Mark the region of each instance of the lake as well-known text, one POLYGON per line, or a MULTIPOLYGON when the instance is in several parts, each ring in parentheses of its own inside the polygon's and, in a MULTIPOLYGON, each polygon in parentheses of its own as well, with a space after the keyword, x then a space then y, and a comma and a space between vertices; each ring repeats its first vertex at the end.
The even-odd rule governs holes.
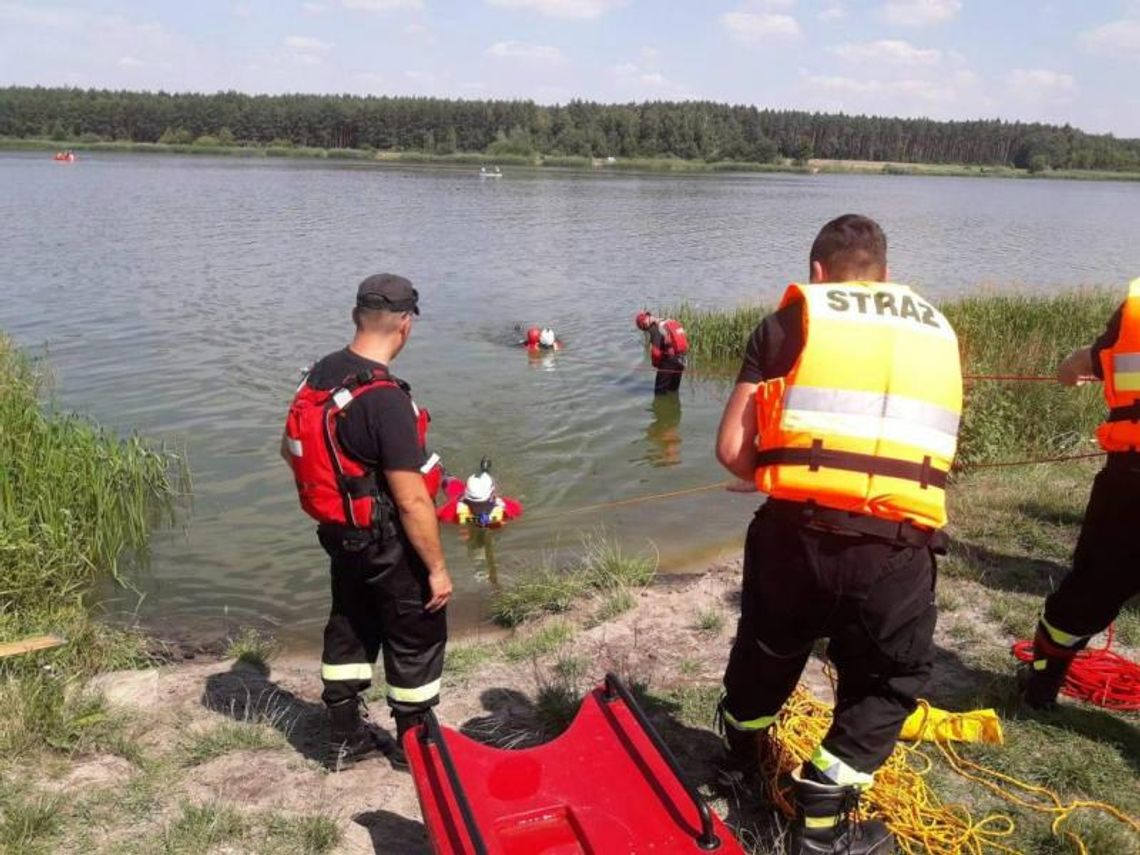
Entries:
MULTIPOLYGON (((1123 284, 1140 272, 1135 227, 1140 218, 1140 185, 1126 183, 848 175, 633 175, 505 169, 502 180, 480 180, 476 169, 410 168, 300 161, 96 154, 64 166, 41 154, 0 154, 0 328, 51 362, 58 402, 117 429, 175 441, 187 450, 195 494, 178 528, 155 535, 150 565, 137 581, 145 599, 119 592, 109 606, 114 615, 133 614, 170 637, 216 637, 247 624, 270 627, 290 645, 317 645, 327 608, 326 562, 277 452, 284 414, 303 365, 350 340, 354 287, 367 274, 387 270, 411 277, 421 293, 422 316, 395 367, 433 414, 433 443, 452 472, 464 476, 489 456, 502 492, 524 502, 526 516, 495 536, 494 557, 501 577, 528 563, 571 561, 584 536, 605 529, 628 550, 655 549, 665 570, 684 570, 739 542, 758 498, 717 490, 577 512, 579 508, 709 485, 725 478, 711 451, 726 384, 687 376, 677 403, 657 405, 634 312, 689 301, 706 307, 774 302, 787 282, 806 275, 808 247, 822 223, 851 210, 878 218, 889 236, 892 277, 935 297, 1018 284, 1034 289, 1123 284), (568 348, 538 361, 509 345, 528 324, 553 325, 568 348)), ((457 590, 452 621, 460 629, 479 625, 489 589, 485 552, 445 528, 444 537, 457 590)))

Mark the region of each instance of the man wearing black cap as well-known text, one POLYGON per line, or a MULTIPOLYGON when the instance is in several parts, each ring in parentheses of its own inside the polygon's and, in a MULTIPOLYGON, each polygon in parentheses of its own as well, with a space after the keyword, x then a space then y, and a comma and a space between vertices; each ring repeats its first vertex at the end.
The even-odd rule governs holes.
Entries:
POLYGON ((311 367, 291 410, 281 451, 293 467, 304 508, 319 521, 318 538, 331 559, 332 606, 323 637, 322 678, 331 721, 330 767, 336 770, 376 752, 386 752, 395 767, 407 768, 399 740, 438 699, 446 638, 446 608, 453 587, 445 564, 429 481, 437 464, 425 449, 427 414, 415 405, 405 384, 388 374, 388 367, 405 345, 418 311, 418 293, 405 277, 378 273, 360 283, 353 318, 357 330, 350 346, 326 356, 311 367), (397 745, 368 720, 359 695, 370 686, 372 666, 382 649, 388 701, 396 721, 397 745), (335 404, 334 417, 318 417, 317 425, 334 424, 334 436, 328 440, 312 428, 302 448, 298 404, 305 396, 324 414, 335 404), (304 469, 327 448, 335 474, 304 469), (334 486, 321 493, 320 481, 334 486), (360 519, 362 506, 371 519, 360 519))

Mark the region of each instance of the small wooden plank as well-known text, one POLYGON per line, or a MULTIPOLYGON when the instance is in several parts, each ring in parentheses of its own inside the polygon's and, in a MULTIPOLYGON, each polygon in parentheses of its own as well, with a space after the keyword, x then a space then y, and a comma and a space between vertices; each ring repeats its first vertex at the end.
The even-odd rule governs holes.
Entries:
POLYGON ((66 643, 65 639, 52 635, 42 635, 29 637, 13 642, 0 643, 0 658, 5 658, 30 652, 58 647, 66 643))

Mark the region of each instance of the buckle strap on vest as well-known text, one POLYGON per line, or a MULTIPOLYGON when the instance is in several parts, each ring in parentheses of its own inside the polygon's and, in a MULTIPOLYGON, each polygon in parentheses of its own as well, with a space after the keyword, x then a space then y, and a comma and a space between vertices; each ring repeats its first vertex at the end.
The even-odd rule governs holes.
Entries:
POLYGON ((891 458, 822 448, 822 441, 816 439, 810 448, 778 448, 759 451, 756 461, 758 466, 787 465, 806 465, 813 472, 823 467, 915 481, 924 489, 930 486, 945 489, 949 472, 932 466, 930 456, 925 457, 921 463, 891 458))
POLYGON ((1135 422, 1140 421, 1140 400, 1130 405, 1122 407, 1115 407, 1110 409, 1107 419, 1108 422, 1121 422, 1128 421, 1135 422))

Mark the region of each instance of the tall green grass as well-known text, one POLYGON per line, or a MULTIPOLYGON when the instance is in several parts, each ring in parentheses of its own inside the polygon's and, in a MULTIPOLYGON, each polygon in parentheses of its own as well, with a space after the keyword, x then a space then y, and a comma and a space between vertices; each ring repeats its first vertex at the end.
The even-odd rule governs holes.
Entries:
POLYGON ((605 599, 631 588, 640 588, 649 584, 657 573, 657 556, 647 552, 633 555, 623 552, 618 544, 600 531, 588 534, 583 539, 581 553, 570 567, 558 568, 550 562, 522 571, 501 585, 491 597, 490 613, 493 620, 500 625, 513 627, 542 615, 567 611, 581 598, 595 593, 605 599))
MULTIPOLYGON (((1075 348, 1091 343, 1103 330, 1109 317, 1123 299, 1123 291, 1081 290, 1049 295, 987 293, 950 301, 940 306, 957 331, 965 374, 996 374, 1053 377, 1059 362, 1075 348)), ((964 463, 1020 456, 1046 456, 1094 450, 1093 432, 1106 413, 1100 383, 1073 390, 1053 382, 986 382, 967 383, 958 459, 964 463)))
POLYGON ((32 739, 68 748, 83 736, 102 729, 103 715, 73 693, 64 692, 64 683, 101 670, 135 664, 145 658, 145 641, 136 633, 117 629, 93 619, 92 585, 107 576, 121 580, 125 559, 144 555, 151 527, 169 518, 185 472, 178 456, 133 437, 121 439, 84 418, 58 412, 43 404, 44 377, 40 369, 0 334, 0 641, 14 640, 29 635, 55 633, 68 642, 58 649, 0 660, 0 699, 9 714, 0 730, 0 749, 19 752, 32 739))
MULTIPOLYGON (((1085 289, 1047 295, 991 292, 947 301, 940 306, 958 333, 964 374, 1052 376, 1060 360, 1075 348, 1093 342, 1124 295, 1122 291, 1085 289)), ((967 382, 959 452, 960 462, 967 463, 1021 456, 1055 455, 1091 448, 1092 433, 1105 412, 1099 383, 1072 390, 1051 382, 967 382)), ((707 310, 684 304, 667 311, 685 326, 698 370, 727 377, 738 368, 750 334, 768 310, 754 305, 727 310, 707 310)))

